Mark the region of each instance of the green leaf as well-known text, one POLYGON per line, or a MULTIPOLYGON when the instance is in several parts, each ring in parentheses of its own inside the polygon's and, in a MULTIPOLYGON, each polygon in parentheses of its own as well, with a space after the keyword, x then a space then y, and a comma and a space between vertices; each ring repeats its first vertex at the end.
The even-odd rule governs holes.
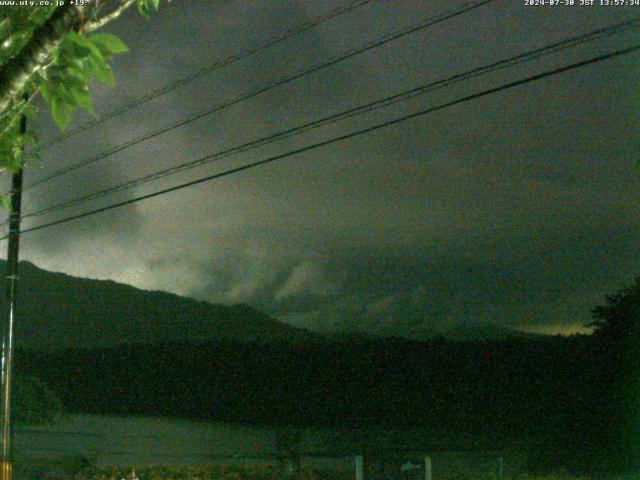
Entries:
POLYGON ((160 0, 137 0, 137 6, 139 11, 141 15, 148 19, 152 8, 157 11, 159 8, 160 0))
POLYGON ((43 97, 50 105, 53 94, 51 88, 48 83, 43 83, 40 88, 40 91, 43 97))
POLYGON ((86 42, 82 41, 82 37, 74 32, 74 37, 69 38, 69 41, 64 41, 61 48, 61 52, 64 57, 75 58, 82 58, 86 57, 90 55, 92 51, 91 47, 86 44, 86 42))
POLYGON ((77 104, 77 103, 73 95, 72 91, 62 79, 58 79, 60 80, 52 81, 50 85, 52 88, 53 99, 57 99, 61 102, 66 103, 72 106, 77 104))
POLYGON ((92 44, 85 35, 80 34, 75 31, 70 31, 65 37, 65 43, 71 42, 75 44, 86 48, 91 49, 92 44))
POLYGON ((67 91, 72 92, 75 90, 83 90, 87 88, 86 82, 82 79, 76 76, 67 74, 70 72, 66 71, 64 77, 61 78, 61 84, 62 88, 66 89, 67 91))
POLYGON ((125 44, 116 36, 111 34, 103 33, 100 33, 90 36, 89 39, 103 54, 107 53, 117 54, 126 52, 129 50, 125 44))
POLYGON ((33 119, 36 117, 37 111, 36 107, 32 104, 31 103, 27 105, 26 105, 23 110, 23 115, 29 119, 33 119))
POLYGON ((10 195, 0 195, 0 203, 3 209, 9 211, 11 207, 11 199, 10 195))
POLYGON ((71 119, 71 115, 73 107, 66 103, 61 101, 58 97, 53 97, 50 105, 51 107, 51 114, 53 119, 60 129, 63 130, 67 127, 71 119))
POLYGON ((96 116, 93 106, 92 99, 91 95, 88 89, 86 88, 79 90, 73 90, 73 94, 75 101, 76 99, 77 104, 93 115, 96 116))
POLYGON ((69 77, 74 77, 82 82, 86 85, 91 81, 93 74, 90 62, 84 62, 81 61, 74 63, 74 65, 67 67, 66 72, 69 77))
POLYGON ((93 72, 99 80, 108 85, 113 86, 114 84, 114 78, 112 70, 110 66, 103 60, 94 59, 92 56, 92 62, 93 72))
POLYGON ((17 146, 14 146, 11 154, 10 159, 7 165, 8 170, 13 173, 15 173, 19 171, 23 164, 24 156, 24 152, 22 148, 17 146))
POLYGON ((150 13, 148 2, 147 0, 137 0, 137 5, 139 13, 147 19, 149 19, 150 13))
POLYGON ((100 52, 98 48, 94 45, 92 45, 92 53, 87 59, 92 72, 100 81, 109 85, 114 85, 114 80, 113 73, 110 66, 105 60, 104 56, 100 52))
POLYGON ((18 136, 16 140, 17 140, 17 145, 21 146, 19 147, 24 147, 36 145, 37 141, 35 136, 30 133, 23 133, 18 136))
POLYGON ((88 49, 90 53, 84 57, 80 57, 72 54, 68 59, 72 61, 77 64, 77 60, 96 61, 100 61, 104 62, 106 59, 97 45, 86 37, 75 32, 72 32, 64 38, 84 48, 88 49))

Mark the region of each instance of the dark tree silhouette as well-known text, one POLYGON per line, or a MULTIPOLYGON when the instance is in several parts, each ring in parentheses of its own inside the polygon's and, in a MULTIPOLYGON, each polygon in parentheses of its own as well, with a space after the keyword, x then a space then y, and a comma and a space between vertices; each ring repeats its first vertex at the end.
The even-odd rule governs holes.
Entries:
POLYGON ((57 396, 46 384, 36 377, 28 375, 16 375, 14 387, 12 394, 13 414, 16 425, 26 426, 27 425, 44 424, 54 421, 56 417, 62 413, 62 405, 60 400, 57 396))
POLYGON ((629 347, 637 347, 637 342, 640 335, 640 277, 637 277, 633 285, 624 288, 615 294, 606 296, 606 304, 596 307, 591 311, 595 320, 588 325, 596 328, 594 334, 598 337, 605 339, 609 342, 621 342, 625 344, 629 347))
MULTIPOLYGON (((640 465, 640 278, 638 276, 631 286, 626 286, 616 293, 605 297, 605 304, 595 307, 592 311, 594 321, 588 325, 595 327, 593 338, 595 344, 593 360, 597 363, 590 366, 594 371, 594 380, 598 385, 592 389, 592 404, 601 421, 598 435, 605 445, 614 466, 624 470, 637 470, 640 465)), ((599 424, 592 419, 591 424, 599 424)))

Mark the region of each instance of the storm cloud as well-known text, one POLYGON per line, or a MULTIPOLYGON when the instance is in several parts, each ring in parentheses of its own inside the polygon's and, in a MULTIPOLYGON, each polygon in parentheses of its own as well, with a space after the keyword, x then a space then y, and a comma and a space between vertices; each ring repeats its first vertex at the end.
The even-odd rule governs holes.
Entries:
MULTIPOLYGON (((638 273, 640 212, 638 165, 639 101, 637 82, 639 56, 634 54, 511 89, 266 166, 24 236, 21 256, 44 268, 95 278, 109 278, 144 288, 165 290, 214 302, 248 303, 292 324, 323 331, 355 331, 423 337, 458 326, 491 323, 520 327, 581 325, 589 321, 589 309, 638 273)), ((411 35, 174 130, 25 193, 25 211, 51 205, 401 91, 631 17, 632 8, 533 8, 518 2, 497 2, 411 35)), ((35 179, 228 99, 352 49, 388 32, 445 10, 440 2, 376 1, 200 79, 44 151, 42 161, 26 170, 27 179, 35 179)), ((102 113, 325 12, 341 2, 272 1, 248 2, 176 1, 166 4, 147 22, 132 11, 108 29, 124 39, 131 51, 115 60, 116 88, 96 87, 96 110, 102 113)), ((149 184, 46 218, 52 219, 149 192, 280 153, 554 67, 632 44, 633 32, 627 32, 446 89, 149 184)), ((44 109, 33 129, 44 139, 57 135, 44 109)), ((24 221, 27 227, 44 221, 36 218, 24 221)), ((80 114, 77 125, 91 118, 80 114)))

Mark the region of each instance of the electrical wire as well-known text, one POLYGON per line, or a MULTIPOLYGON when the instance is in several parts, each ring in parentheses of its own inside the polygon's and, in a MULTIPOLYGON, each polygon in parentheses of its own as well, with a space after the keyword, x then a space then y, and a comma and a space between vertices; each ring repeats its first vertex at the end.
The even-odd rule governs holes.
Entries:
POLYGON ((25 186, 24 191, 96 162, 144 141, 154 138, 162 134, 193 122, 207 116, 281 86, 319 71, 333 65, 379 47, 385 44, 442 22, 456 17, 490 3, 496 0, 482 0, 467 5, 461 9, 444 13, 403 29, 391 33, 357 48, 306 69, 280 79, 231 99, 188 117, 180 121, 142 135, 108 150, 87 160, 57 170, 48 175, 25 186))
POLYGON ((93 200, 191 169, 236 155, 292 136, 301 134, 320 127, 377 110, 456 83, 527 62, 573 47, 640 26, 640 18, 635 18, 560 41, 483 66, 436 81, 430 82, 406 91, 310 122, 209 155, 203 159, 198 159, 143 176, 99 191, 90 193, 61 203, 22 215, 22 219, 44 215, 93 200))
POLYGON ((293 28, 271 37, 250 49, 235 53, 219 61, 201 68, 190 74, 160 88, 146 94, 89 122, 77 127, 46 142, 41 146, 42 150, 65 140, 99 124, 130 111, 138 106, 177 89, 206 75, 278 44, 318 26, 344 14, 370 3, 374 0, 356 0, 345 5, 337 7, 332 10, 307 21, 293 28))
MULTIPOLYGON (((93 215, 179 190, 268 164, 286 158, 363 135, 456 105, 468 102, 489 95, 548 77, 624 55, 632 53, 640 50, 640 43, 636 45, 543 72, 459 98, 442 104, 389 120, 359 130, 270 157, 221 172, 133 198, 36 226, 25 229, 21 233, 27 233, 51 227, 93 215)), ((9 237, 5 235, 0 241, 9 237)))

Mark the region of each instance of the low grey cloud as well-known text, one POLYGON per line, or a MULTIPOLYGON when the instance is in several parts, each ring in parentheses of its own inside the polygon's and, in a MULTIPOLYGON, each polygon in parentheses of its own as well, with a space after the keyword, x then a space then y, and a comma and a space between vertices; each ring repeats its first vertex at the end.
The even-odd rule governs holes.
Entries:
POLYGON ((275 295, 276 300, 298 296, 310 295, 315 296, 322 296, 329 295, 336 292, 338 286, 318 264, 310 261, 304 261, 295 266, 285 282, 275 295))
MULTIPOLYGON (((346 330, 423 337, 448 328, 490 322, 506 325, 584 324, 593 305, 636 275, 640 258, 634 247, 640 239, 636 127, 640 113, 637 91, 637 57, 630 56, 501 92, 380 131, 225 178, 27 236, 23 240, 24 257, 44 267, 97 278, 110 278, 144 288, 166 290, 214 302, 248 303, 292 324, 324 331, 346 330)), ((39 208, 103 188, 332 113, 631 16, 629 9, 528 9, 509 1, 475 11, 299 80, 138 145, 26 194, 25 209, 39 208)), ((385 32, 441 11, 439 3, 375 1, 343 17, 205 77, 64 142, 43 156, 43 167, 27 173, 32 179, 92 155, 362 44, 385 32)), ((123 37, 132 50, 113 65, 120 84, 113 89, 97 87, 96 109, 106 111, 332 8, 341 2, 271 1, 248 3, 193 1, 168 3, 147 23, 131 12, 109 29, 123 37)), ((379 111, 102 199, 90 206, 105 205, 296 148, 568 62, 629 44, 629 33, 491 75, 379 111)), ((44 138, 54 135, 54 127, 45 119, 35 126, 44 138)))

